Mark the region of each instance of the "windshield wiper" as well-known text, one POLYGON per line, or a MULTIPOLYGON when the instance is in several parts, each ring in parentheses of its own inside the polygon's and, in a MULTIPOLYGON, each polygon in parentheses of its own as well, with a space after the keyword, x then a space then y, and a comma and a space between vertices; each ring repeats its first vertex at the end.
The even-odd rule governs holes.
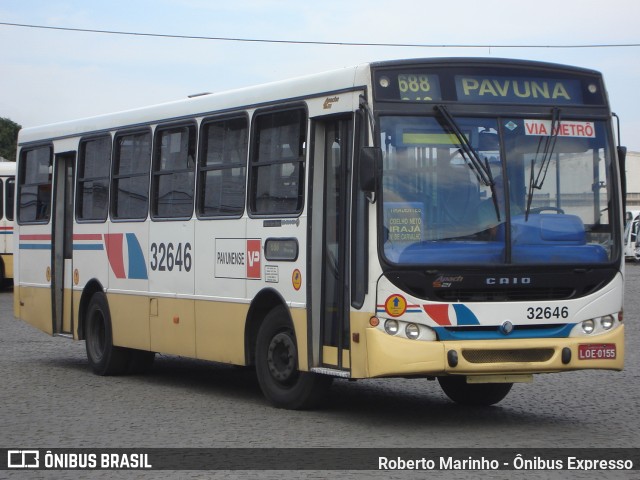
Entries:
POLYGON ((493 187, 494 181, 487 161, 484 165, 480 157, 460 128, 448 110, 445 105, 436 105, 435 108, 445 121, 447 125, 453 132, 460 143, 463 156, 466 160, 470 162, 473 167, 474 172, 479 181, 486 186, 493 187))
POLYGON ((436 105, 435 108, 445 121, 447 125, 455 135, 461 146, 461 153, 464 159, 471 164, 471 168, 479 182, 490 187, 492 198, 498 221, 501 221, 498 200, 496 196, 495 183, 487 158, 484 159, 484 163, 479 155, 462 131, 453 117, 444 105, 436 105))
POLYGON ((527 221, 530 212, 533 196, 534 189, 540 190, 544 183, 558 136, 560 123, 560 109, 554 107, 552 111, 551 131, 544 142, 544 148, 542 154, 542 160, 537 175, 534 174, 536 161, 540 152, 540 148, 543 143, 543 138, 540 139, 535 156, 531 161, 531 165, 527 203, 525 214, 525 221, 527 221))

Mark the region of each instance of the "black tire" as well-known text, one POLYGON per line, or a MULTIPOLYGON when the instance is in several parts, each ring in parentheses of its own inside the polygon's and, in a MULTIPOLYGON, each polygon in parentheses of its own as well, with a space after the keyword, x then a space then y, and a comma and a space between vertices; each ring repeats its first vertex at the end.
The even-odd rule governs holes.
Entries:
POLYGON ((512 383, 488 383, 472 384, 466 383, 466 376, 451 376, 447 377, 437 377, 443 391, 450 399, 459 404, 473 406, 488 406, 496 404, 505 398, 511 389, 513 385, 512 383))
POLYGON ((85 322, 85 329, 86 349, 88 361, 94 373, 102 376, 124 374, 129 366, 130 352, 127 348, 113 346, 113 342, 111 321, 107 298, 103 292, 96 292, 91 298, 88 307, 85 322))
POLYGON ((256 372, 259 384, 266 398, 276 407, 296 410, 314 408, 321 404, 332 382, 332 377, 308 372, 299 372, 297 360, 298 356, 296 339, 290 319, 287 311, 282 305, 270 311, 266 316, 258 332, 256 344, 256 372))

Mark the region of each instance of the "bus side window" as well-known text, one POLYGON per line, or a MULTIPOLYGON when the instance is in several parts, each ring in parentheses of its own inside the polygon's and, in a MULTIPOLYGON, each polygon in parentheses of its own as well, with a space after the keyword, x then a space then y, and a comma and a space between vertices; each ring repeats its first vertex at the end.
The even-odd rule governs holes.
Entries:
POLYGON ((245 202, 245 184, 248 143, 248 129, 246 117, 241 117, 203 122, 201 133, 201 143, 198 176, 197 213, 199 217, 238 216, 243 214, 245 202))
POLYGON ((153 218, 190 218, 193 212, 194 190, 194 178, 196 143, 196 129, 194 124, 185 126, 160 127, 156 130, 153 168, 151 213, 153 218))
POLYGON ((6 180, 5 185, 5 192, 6 198, 5 203, 6 219, 10 221, 14 221, 14 204, 15 182, 15 177, 11 177, 6 180))
POLYGON ((259 114, 256 118, 251 163, 251 172, 250 209, 252 213, 261 215, 290 214, 301 213, 303 206, 303 197, 306 136, 306 113, 301 109, 259 114))
POLYGON ((111 135, 81 141, 78 165, 78 182, 76 206, 76 218, 81 221, 103 221, 107 219, 108 209, 109 176, 111 159, 111 135))
POLYGON ((111 198, 111 214, 113 219, 141 220, 147 217, 149 194, 149 171, 151 156, 151 132, 146 130, 124 134, 116 135, 113 169, 113 176, 111 198))
POLYGON ((52 147, 46 146, 22 152, 22 158, 18 202, 19 209, 18 218, 21 223, 45 223, 49 221, 51 210, 51 191, 52 178, 51 174, 52 164, 52 147))

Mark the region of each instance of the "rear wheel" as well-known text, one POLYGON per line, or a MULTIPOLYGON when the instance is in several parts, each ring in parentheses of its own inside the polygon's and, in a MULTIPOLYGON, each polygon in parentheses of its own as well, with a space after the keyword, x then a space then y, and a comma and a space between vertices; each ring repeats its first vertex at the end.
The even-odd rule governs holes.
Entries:
POLYGON ((265 318, 258 332, 256 344, 256 371, 259 384, 266 398, 275 406, 279 408, 296 409, 303 409, 316 407, 320 404, 332 382, 332 377, 299 371, 297 362, 298 356, 296 339, 287 310, 283 307, 279 306, 269 312, 265 318))
POLYGON ((127 370, 130 359, 130 351, 125 348, 113 346, 112 328, 108 303, 105 294, 101 292, 97 292, 92 296, 87 310, 85 327, 86 349, 88 361, 94 373, 101 375, 118 375, 123 373, 127 370))
POLYGON ((466 376, 451 376, 447 377, 438 377, 441 388, 448 397, 455 402, 463 405, 480 406, 489 406, 498 403, 506 397, 513 385, 512 383, 486 383, 472 384, 466 383, 466 376))

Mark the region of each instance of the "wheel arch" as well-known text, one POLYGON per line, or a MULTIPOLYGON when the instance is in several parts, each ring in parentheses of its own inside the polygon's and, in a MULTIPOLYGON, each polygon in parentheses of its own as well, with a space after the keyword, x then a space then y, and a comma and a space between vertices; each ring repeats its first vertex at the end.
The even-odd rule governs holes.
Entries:
POLYGON ((104 292, 104 289, 101 283, 96 279, 91 279, 85 286, 82 293, 79 306, 78 317, 78 340, 85 340, 85 329, 86 313, 92 296, 97 292, 104 292))
MULTIPOLYGON (((244 345, 245 343, 245 365, 250 366, 255 364, 255 355, 256 341, 259 328, 268 312, 281 305, 288 311, 286 302, 280 293, 272 288, 265 288, 258 293, 251 302, 247 315, 245 326, 244 345)), ((293 322, 288 312, 290 322, 293 329, 293 322)))

